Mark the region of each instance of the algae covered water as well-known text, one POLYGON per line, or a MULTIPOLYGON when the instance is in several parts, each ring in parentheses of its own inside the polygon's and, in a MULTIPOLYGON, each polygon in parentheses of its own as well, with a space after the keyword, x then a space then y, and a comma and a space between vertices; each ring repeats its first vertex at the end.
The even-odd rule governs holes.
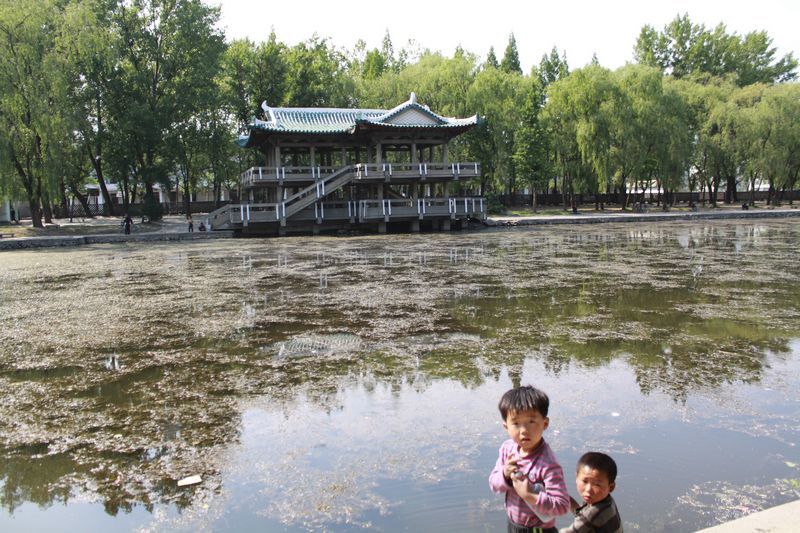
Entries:
POLYGON ((570 492, 575 495, 571 473, 578 456, 588 449, 604 450, 616 458, 620 471, 615 495, 628 531, 689 531, 800 497, 800 223, 772 221, 629 224, 466 233, 93 246, 80 249, 1 253, 0 264, 0 530, 176 531, 438 530, 495 531, 504 527, 502 498, 489 492, 487 478, 504 435, 496 405, 501 393, 516 383, 533 383, 551 395, 550 427, 544 435, 566 469, 570 492), (200 484, 178 487, 178 480, 200 474, 200 484))

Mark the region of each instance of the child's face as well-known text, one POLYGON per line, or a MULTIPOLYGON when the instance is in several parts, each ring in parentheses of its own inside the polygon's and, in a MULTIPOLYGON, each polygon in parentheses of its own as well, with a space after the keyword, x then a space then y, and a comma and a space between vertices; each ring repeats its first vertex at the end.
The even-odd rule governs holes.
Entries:
POLYGON ((526 453, 531 452, 539 443, 542 437, 543 432, 549 426, 549 419, 542 416, 537 410, 528 410, 517 412, 509 411, 503 424, 511 439, 526 453))
POLYGON ((585 465, 578 469, 576 480, 577 489, 586 504, 595 504, 606 498, 614 489, 616 483, 610 483, 605 473, 585 465))

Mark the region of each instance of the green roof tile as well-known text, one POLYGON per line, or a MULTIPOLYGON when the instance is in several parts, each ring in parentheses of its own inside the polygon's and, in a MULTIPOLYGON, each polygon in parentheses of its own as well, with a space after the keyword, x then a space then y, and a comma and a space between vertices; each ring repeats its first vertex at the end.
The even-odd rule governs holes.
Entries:
POLYGON ((354 133, 363 127, 373 128, 377 126, 392 129, 422 128, 431 129, 469 128, 479 122, 477 115, 467 118, 453 118, 443 117, 433 112, 427 107, 417 103, 413 92, 409 100, 390 110, 372 109, 310 108, 298 108, 268 107, 265 102, 262 106, 267 120, 255 119, 250 126, 250 134, 242 136, 237 142, 240 146, 247 147, 253 134, 258 132, 269 133, 334 134, 354 133), (408 115, 404 122, 393 122, 406 110, 415 110, 426 119, 417 123, 408 121, 408 115))

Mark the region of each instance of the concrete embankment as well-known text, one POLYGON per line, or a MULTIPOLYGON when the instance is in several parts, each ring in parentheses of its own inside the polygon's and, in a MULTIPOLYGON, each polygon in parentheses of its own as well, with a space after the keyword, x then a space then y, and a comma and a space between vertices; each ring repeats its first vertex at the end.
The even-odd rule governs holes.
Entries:
POLYGON ((576 214, 551 216, 519 217, 505 216, 491 217, 486 221, 485 226, 492 227, 525 226, 536 225, 571 224, 623 223, 628 222, 653 222, 674 220, 679 221, 704 220, 773 218, 800 217, 800 209, 770 209, 768 210, 748 210, 734 211, 730 210, 718 211, 686 212, 658 212, 637 214, 633 213, 620 213, 584 212, 576 214))
POLYGON ((234 237, 232 231, 215 231, 211 232, 177 233, 171 232, 134 233, 129 235, 119 234, 108 234, 65 236, 53 236, 10 238, 0 239, 0 250, 15 250, 58 247, 71 247, 90 244, 105 244, 114 243, 137 242, 186 241, 194 241, 234 237))
POLYGON ((697 533, 749 533, 753 532, 776 533, 792 533, 800 531, 800 500, 798 500, 748 515, 733 521, 702 530, 697 533))

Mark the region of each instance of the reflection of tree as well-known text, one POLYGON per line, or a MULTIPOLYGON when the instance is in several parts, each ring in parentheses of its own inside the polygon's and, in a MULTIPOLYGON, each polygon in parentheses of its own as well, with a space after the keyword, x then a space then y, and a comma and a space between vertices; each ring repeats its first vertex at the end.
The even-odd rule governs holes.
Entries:
POLYGON ((0 504, 11 513, 24 502, 31 502, 43 506, 56 502, 66 503, 70 496, 70 485, 61 483, 63 478, 81 470, 77 464, 62 454, 47 456, 41 456, 41 452, 46 452, 46 445, 21 448, 16 450, 0 451, 0 478, 3 482, 3 490, 0 496, 0 504))
MULTIPOLYGON (((785 338, 799 335, 784 318, 786 309, 796 309, 800 292, 795 285, 782 286, 766 293, 749 279, 740 283, 718 284, 712 289, 694 290, 679 282, 691 274, 665 261, 662 269, 652 274, 650 283, 620 290, 613 277, 604 278, 593 276, 574 286, 517 290, 480 299, 466 299, 455 304, 453 315, 465 320, 472 316, 479 317, 479 334, 496 340, 492 348, 505 353, 518 352, 525 347, 536 346, 533 356, 541 358, 547 369, 557 375, 570 363, 585 366, 601 366, 621 357, 633 368, 642 392, 661 390, 677 400, 684 400, 691 391, 730 382, 751 382, 760 379, 766 352, 780 353, 789 350, 785 338)), ((707 238, 720 238, 716 232, 711 232, 707 238)))
POLYGON ((106 380, 87 385, 85 373, 70 373, 42 388, 33 382, 35 371, 25 372, 23 381, 6 381, 7 389, 36 389, 38 397, 25 414, 2 411, 3 419, 12 419, 25 430, 2 435, 4 448, 0 448, 0 477, 3 481, 2 505, 11 512, 25 500, 45 506, 57 501, 66 502, 80 493, 102 500, 107 513, 129 512, 139 504, 150 511, 155 503, 170 503, 180 509, 191 503, 195 492, 177 489, 177 479, 200 472, 206 480, 199 492, 214 490, 221 448, 235 440, 238 428, 238 416, 229 396, 234 387, 219 365, 190 364, 180 371, 170 365, 137 367, 134 355, 120 353, 126 364, 121 371, 100 375, 106 380))

